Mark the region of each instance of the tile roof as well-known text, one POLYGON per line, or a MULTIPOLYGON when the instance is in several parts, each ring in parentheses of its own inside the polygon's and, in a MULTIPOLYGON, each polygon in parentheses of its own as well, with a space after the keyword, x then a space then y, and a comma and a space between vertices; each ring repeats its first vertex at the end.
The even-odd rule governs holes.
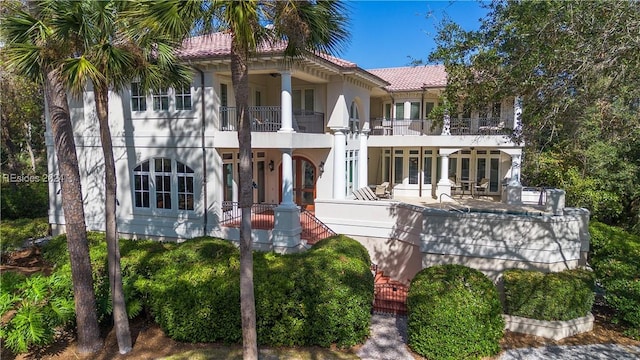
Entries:
POLYGON ((385 88, 389 91, 421 91, 423 86, 431 88, 436 87, 445 87, 447 78, 444 65, 422 65, 419 66, 373 69, 365 70, 377 76, 391 84, 385 88))
MULTIPOLYGON (((222 57, 230 55, 231 43, 231 35, 228 33, 218 32, 216 33, 189 38, 184 41, 182 48, 178 50, 178 56, 183 59, 192 59, 212 57, 222 57)), ((258 53, 263 54, 272 54, 283 53, 286 48, 286 42, 282 41, 278 41, 273 43, 263 43, 258 46, 258 53)), ((345 68, 355 68, 358 66, 355 63, 323 53, 316 53, 317 56, 338 66, 345 68)))

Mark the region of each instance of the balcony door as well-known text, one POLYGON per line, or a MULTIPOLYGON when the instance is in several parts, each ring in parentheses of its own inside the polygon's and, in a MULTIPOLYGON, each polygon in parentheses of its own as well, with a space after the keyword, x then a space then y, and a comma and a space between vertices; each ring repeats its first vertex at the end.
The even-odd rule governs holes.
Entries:
MULTIPOLYGON (((293 156, 292 160, 293 164, 293 192, 294 202, 299 206, 308 210, 314 211, 314 201, 316 194, 317 169, 313 163, 305 157, 299 156, 293 156)), ((279 189, 282 189, 282 170, 280 165, 279 176, 279 189)), ((282 200, 282 192, 280 192, 280 203, 282 200)))

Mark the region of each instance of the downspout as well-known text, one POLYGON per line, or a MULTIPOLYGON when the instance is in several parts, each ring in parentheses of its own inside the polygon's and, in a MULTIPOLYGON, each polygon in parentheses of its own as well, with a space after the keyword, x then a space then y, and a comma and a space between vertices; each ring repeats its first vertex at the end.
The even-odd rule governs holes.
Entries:
POLYGON ((206 147, 205 135, 206 125, 205 102, 205 75, 203 71, 197 66, 192 67, 200 73, 201 87, 201 140, 202 158, 203 180, 202 190, 203 194, 203 236, 207 236, 208 211, 207 176, 206 147))
POLYGON ((423 157, 424 155, 423 147, 421 145, 420 149, 420 153, 418 166, 419 172, 418 171, 419 177, 418 175, 419 187, 419 197, 422 197, 423 184, 424 180, 424 171, 423 167, 424 161, 423 157))

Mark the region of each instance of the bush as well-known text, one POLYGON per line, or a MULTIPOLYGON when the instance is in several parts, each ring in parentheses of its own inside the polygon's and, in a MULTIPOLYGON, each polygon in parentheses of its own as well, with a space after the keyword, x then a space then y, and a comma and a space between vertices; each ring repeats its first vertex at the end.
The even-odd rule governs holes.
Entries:
MULTIPOLYGON (((254 280, 256 304, 258 342, 263 345, 283 346, 332 345, 349 346, 363 341, 368 334, 373 293, 373 279, 368 265, 363 260, 362 246, 354 240, 339 236, 323 241, 306 253, 289 255, 280 255, 272 253, 255 253, 254 258, 254 280)), ((241 336, 239 273, 239 254, 237 249, 227 241, 208 239, 199 239, 180 244, 173 249, 155 255, 163 266, 148 279, 140 279, 135 283, 139 290, 146 295, 150 310, 167 335, 177 340, 195 342, 240 342, 241 336)))
POLYGON ((591 247, 589 255, 589 262, 595 271, 597 282, 605 289, 605 299, 608 305, 617 311, 617 320, 621 321, 631 327, 626 333, 637 338, 640 336, 640 236, 630 234, 621 229, 596 222, 591 222, 590 226, 591 240, 591 247))
POLYGON ((430 359, 467 359, 495 355, 500 351, 499 342, 503 335, 504 323, 501 315, 502 311, 498 293, 493 283, 482 272, 460 265, 440 265, 424 269, 418 273, 411 283, 407 301, 408 309, 408 344, 417 353, 430 359))
POLYGON ((564 321, 586 316, 591 310, 594 299, 594 275, 591 271, 577 269, 554 273, 543 273, 538 271, 520 270, 506 270, 503 275, 505 296, 505 313, 512 315, 540 320, 554 321, 559 320, 564 321))
POLYGON ((47 277, 38 274, 28 277, 16 276, 6 272, 3 276, 3 283, 6 277, 12 285, 3 284, 0 302, 1 315, 6 322, 0 329, 0 335, 6 347, 15 353, 25 352, 35 346, 42 346, 52 343, 54 336, 54 329, 58 327, 71 324, 74 319, 74 300, 68 289, 72 287, 70 277, 55 275, 47 277), (12 310, 16 311, 11 315, 6 314, 12 310))
MULTIPOLYGON (((281 346, 336 345, 345 347, 363 342, 369 332, 370 316, 373 299, 373 282, 368 253, 357 241, 343 236, 338 236, 322 241, 305 253, 286 255, 254 253, 254 280, 256 303, 258 342, 263 345, 281 346)), ((233 244, 227 241, 208 238, 197 238, 181 244, 140 241, 121 240, 122 270, 128 313, 140 311, 140 303, 144 304, 168 336, 181 341, 238 343, 241 339, 239 272, 239 252, 233 244)), ((111 312, 106 260, 106 247, 103 234, 89 233, 90 252, 99 317, 104 320, 111 312)), ((71 274, 65 236, 59 236, 50 241, 43 252, 47 260, 55 265, 56 273, 71 274)))
MULTIPOLYGON (((99 321, 106 321, 111 319, 112 311, 112 302, 109 285, 106 241, 104 233, 92 232, 87 232, 87 239, 89 243, 90 255, 92 269, 97 310, 97 314, 99 321)), ((71 268, 66 239, 66 235, 60 235, 50 240, 43 248, 43 258, 54 266, 54 274, 71 277, 71 268)), ((134 286, 134 282, 140 275, 136 273, 137 267, 125 266, 129 263, 123 256, 121 260, 123 287, 125 295, 125 301, 129 318, 137 316, 142 310, 143 306, 141 296, 136 290, 134 286)), ((128 240, 120 239, 121 248, 132 241, 128 240)), ((71 293, 73 289, 69 289, 71 293)))
POLYGON ((35 218, 42 217, 46 217, 48 214, 49 201, 48 196, 48 184, 45 182, 30 182, 17 184, 3 183, 0 186, 0 209, 3 219, 35 218))
POLYGON ((33 218, 35 219, 26 218, 14 220, 9 220, 3 219, 0 223, 0 239, 2 239, 2 249, 3 251, 20 249, 26 240, 32 238, 34 239, 43 237, 48 235, 49 231, 48 219, 44 217, 42 218, 33 218))
POLYGON ((256 301, 258 321, 262 323, 258 328, 259 341, 263 344, 274 345, 317 345, 327 347, 334 343, 342 347, 352 346, 363 341, 369 332, 370 317, 373 300, 373 278, 371 273, 369 256, 365 248, 356 241, 345 236, 336 236, 320 242, 306 253, 279 257, 272 254, 259 254, 255 259, 266 258, 256 262, 256 301), (261 263, 270 268, 263 270, 261 263))

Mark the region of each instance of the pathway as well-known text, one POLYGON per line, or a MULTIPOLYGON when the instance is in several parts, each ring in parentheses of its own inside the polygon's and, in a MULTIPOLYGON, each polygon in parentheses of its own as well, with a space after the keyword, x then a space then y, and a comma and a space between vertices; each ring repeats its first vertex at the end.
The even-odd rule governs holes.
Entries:
POLYGON ((361 359, 376 360, 390 359, 399 360, 414 360, 414 358, 408 350, 406 346, 407 320, 406 316, 398 316, 391 314, 373 314, 371 320, 371 336, 363 346, 358 350, 357 354, 361 359))

